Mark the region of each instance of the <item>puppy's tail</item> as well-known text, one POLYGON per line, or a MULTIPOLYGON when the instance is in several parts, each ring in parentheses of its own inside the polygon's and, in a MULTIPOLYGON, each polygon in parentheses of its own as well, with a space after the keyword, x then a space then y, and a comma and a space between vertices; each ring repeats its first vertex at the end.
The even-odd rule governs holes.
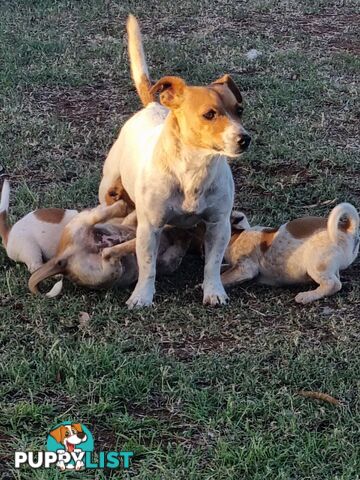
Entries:
POLYGON ((331 212, 328 218, 327 227, 328 233, 330 238, 333 243, 338 243, 340 237, 339 232, 343 232, 351 234, 354 236, 357 236, 359 229, 359 215, 357 211, 354 206, 348 203, 341 203, 334 208, 331 212))
POLYGON ((3 243, 5 247, 7 246, 8 238, 11 228, 8 223, 9 198, 10 196, 10 186, 8 181, 4 180, 1 194, 0 207, 0 235, 2 239, 3 243))
POLYGON ((128 43, 128 47, 131 69, 131 74, 137 91, 144 106, 156 100, 154 96, 151 92, 150 94, 151 83, 143 48, 142 37, 139 25, 137 20, 134 16, 130 14, 127 21, 128 43))

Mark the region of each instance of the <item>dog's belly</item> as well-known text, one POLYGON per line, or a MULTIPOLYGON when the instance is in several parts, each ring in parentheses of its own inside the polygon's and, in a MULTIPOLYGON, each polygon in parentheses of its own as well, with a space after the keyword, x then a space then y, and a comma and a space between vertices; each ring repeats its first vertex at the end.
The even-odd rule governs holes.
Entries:
POLYGON ((175 226, 181 228, 190 228, 196 226, 199 222, 203 220, 202 216, 200 215, 184 214, 176 214, 178 215, 171 216, 166 223, 170 225, 175 226))
POLYGON ((259 282, 270 285, 279 285, 294 284, 308 282, 310 278, 307 273, 307 267, 304 261, 305 247, 303 243, 299 241, 295 241, 285 236, 279 235, 274 241, 270 249, 264 254, 259 263, 260 271, 259 282))

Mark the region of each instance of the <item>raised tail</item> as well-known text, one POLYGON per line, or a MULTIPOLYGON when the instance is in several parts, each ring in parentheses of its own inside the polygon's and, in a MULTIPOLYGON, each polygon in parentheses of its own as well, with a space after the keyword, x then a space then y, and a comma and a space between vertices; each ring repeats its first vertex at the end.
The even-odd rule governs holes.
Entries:
POLYGON ((152 85, 150 79, 143 48, 142 37, 139 25, 137 20, 134 16, 130 14, 127 21, 128 43, 128 47, 131 69, 131 73, 136 89, 144 106, 156 100, 153 93, 149 93, 152 85))
POLYGON ((2 239, 3 243, 5 247, 7 246, 8 238, 11 228, 8 223, 9 198, 10 196, 10 186, 8 181, 4 180, 1 194, 0 207, 0 235, 2 239))
POLYGON ((348 203, 341 203, 334 208, 330 213, 327 224, 327 228, 329 236, 332 242, 338 243, 339 239, 339 232, 343 232, 353 234, 351 235, 357 236, 359 229, 359 215, 357 211, 354 206, 348 203))

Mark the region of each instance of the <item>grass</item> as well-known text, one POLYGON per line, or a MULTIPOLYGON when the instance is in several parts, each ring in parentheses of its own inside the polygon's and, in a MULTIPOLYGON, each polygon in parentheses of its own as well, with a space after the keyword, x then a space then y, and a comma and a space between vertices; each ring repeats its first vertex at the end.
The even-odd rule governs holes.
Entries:
MULTIPOLYGON (((28 294, 26 268, 12 263, 0 249, 0 459, 2 479, 60 479, 58 471, 13 470, 14 450, 43 450, 49 427, 69 418, 86 424, 94 434, 97 450, 134 449, 135 455, 130 471, 120 477, 139 479, 352 480, 359 478, 360 462, 357 450, 360 419, 359 404, 359 369, 360 265, 358 261, 343 274, 343 291, 306 308, 295 304, 294 297, 299 288, 275 289, 250 284, 231 290, 231 305, 213 310, 201 305, 201 261, 189 257, 175 276, 157 281, 156 307, 148 311, 130 312, 123 305, 130 291, 93 293, 67 284, 64 296, 53 302, 28 294), (345 402, 341 408, 297 396, 299 389, 326 391, 345 402), (90 314, 89 322, 80 321, 81 311, 90 314)), ((347 200, 360 207, 359 114, 359 5, 357 1, 313 0, 259 0, 218 2, 211 0, 173 2, 37 0, 1 2, 0 51, 0 174, 9 174, 12 186, 11 212, 14 219, 39 206, 62 206, 82 208, 95 205, 102 164, 120 126, 140 105, 129 76, 123 25, 130 10, 139 17, 143 27, 146 51, 153 79, 165 74, 178 74, 194 84, 210 82, 227 71, 238 81, 246 101, 245 123, 255 138, 250 153, 232 165, 236 186, 235 206, 245 211, 256 224, 276 225, 300 214, 326 214, 338 201, 347 200), (253 47, 263 53, 254 61, 247 60, 244 54, 253 47)), ((68 478, 120 478, 117 472, 71 474, 68 478)))

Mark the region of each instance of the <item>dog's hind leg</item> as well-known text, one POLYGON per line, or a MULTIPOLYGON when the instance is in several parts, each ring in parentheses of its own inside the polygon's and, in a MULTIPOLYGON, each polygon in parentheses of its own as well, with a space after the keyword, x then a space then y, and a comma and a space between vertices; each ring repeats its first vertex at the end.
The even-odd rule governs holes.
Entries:
POLYGON ((37 243, 33 241, 29 240, 25 245, 21 245, 21 249, 16 245, 8 245, 7 253, 10 258, 15 261, 25 263, 30 273, 32 273, 41 267, 44 264, 42 252, 37 243))
POLYGON ((247 259, 229 268, 224 272, 222 273, 221 278, 223 285, 225 286, 250 280, 254 278, 258 275, 259 271, 258 267, 251 259, 247 259))
POLYGON ((339 278, 339 274, 338 270, 334 271, 329 270, 325 271, 320 271, 315 268, 308 269, 309 276, 320 285, 316 289, 300 293, 296 295, 295 300, 298 303, 306 304, 322 298, 328 296, 335 294, 343 287, 339 278))

